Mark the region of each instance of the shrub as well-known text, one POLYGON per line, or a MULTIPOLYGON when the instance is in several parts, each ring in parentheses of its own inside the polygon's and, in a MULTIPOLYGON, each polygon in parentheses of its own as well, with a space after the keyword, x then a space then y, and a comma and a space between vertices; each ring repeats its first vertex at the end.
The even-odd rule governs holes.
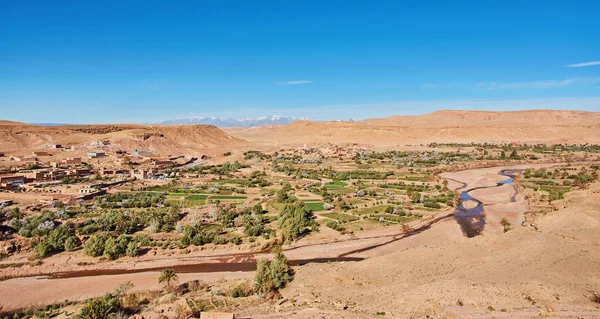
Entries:
POLYGON ((64 224, 50 231, 50 232, 47 238, 48 242, 54 251, 61 251, 65 250, 65 243, 67 239, 71 236, 71 233, 64 224))
POLYGON ((255 273, 254 280, 254 290, 259 293, 266 293, 271 291, 274 289, 273 284, 270 273, 269 266, 269 261, 265 258, 260 258, 257 262, 257 269, 255 273))
POLYGON ((244 284, 241 284, 234 287, 230 290, 230 293, 231 297, 235 298, 242 297, 247 297, 249 294, 244 284))
POLYGON ((286 204, 281 211, 279 215, 278 228, 283 238, 286 242, 290 242, 302 236, 311 229, 316 229, 317 224, 313 219, 313 213, 302 203, 294 203, 292 204, 286 204))
POLYGON ((275 255, 274 260, 270 262, 269 269, 274 288, 277 289, 283 288, 290 278, 289 273, 289 262, 283 253, 277 252, 275 255))
POLYGON ((216 245, 222 245, 227 243, 227 239, 222 236, 215 236, 213 239, 212 243, 216 245))
POLYGON ((238 245, 242 243, 242 241, 240 237, 238 236, 232 236, 234 237, 230 238, 229 242, 235 245, 238 245))
POLYGON ((413 203, 417 203, 419 202, 421 198, 421 194, 419 192, 415 192, 410 195, 411 200, 413 203))
POLYGON ((254 278, 254 290, 258 293, 267 293, 284 287, 290 280, 290 271, 289 262, 283 253, 279 251, 275 255, 274 259, 270 263, 266 258, 262 258, 257 261, 257 269, 254 278))
POLYGON ((110 294, 106 294, 103 298, 98 298, 87 302, 81 310, 80 319, 104 319, 109 317, 113 313, 118 313, 121 309, 121 304, 119 300, 110 294))
POLYGON ((131 241, 127 244, 126 255, 130 257, 134 257, 138 256, 140 252, 139 249, 137 242, 133 241, 131 241))
POLYGON ((110 259, 116 259, 124 255, 125 255, 128 243, 128 238, 122 235, 117 238, 110 237, 105 241, 104 246, 104 255, 110 259))
POLYGON ((504 232, 507 232, 511 230, 511 224, 504 216, 501 221, 501 225, 503 226, 504 230, 504 232))
POLYGON ((325 225, 330 228, 335 230, 340 231, 340 232, 345 230, 346 229, 337 222, 335 221, 330 221, 325 225))
POLYGON ((243 218, 244 229, 244 233, 249 236, 260 236, 265 230, 265 228, 263 224, 265 220, 265 218, 259 215, 244 215, 243 218))
POLYGON ((90 256, 95 257, 101 256, 104 252, 105 247, 105 243, 107 236, 104 234, 98 234, 96 235, 92 235, 84 244, 84 252, 85 254, 90 256))
POLYGON ((46 241, 38 243, 33 249, 33 251, 41 257, 45 257, 51 254, 53 250, 51 245, 46 241))

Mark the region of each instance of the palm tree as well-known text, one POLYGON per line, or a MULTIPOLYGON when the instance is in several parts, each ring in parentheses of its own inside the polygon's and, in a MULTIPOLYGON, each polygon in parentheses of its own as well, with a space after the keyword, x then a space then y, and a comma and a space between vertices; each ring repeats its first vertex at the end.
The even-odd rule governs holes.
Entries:
POLYGON ((158 279, 159 284, 165 283, 168 287, 171 287, 172 283, 174 283, 178 281, 178 275, 175 273, 173 269, 169 268, 168 269, 164 269, 161 273, 158 279))

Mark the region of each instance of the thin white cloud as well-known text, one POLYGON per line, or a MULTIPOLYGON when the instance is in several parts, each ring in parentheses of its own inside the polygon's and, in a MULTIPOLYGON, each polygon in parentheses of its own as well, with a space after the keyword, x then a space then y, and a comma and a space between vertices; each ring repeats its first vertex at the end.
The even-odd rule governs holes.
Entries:
POLYGON ((591 66, 600 65, 600 61, 591 61, 589 62, 579 63, 567 65, 567 67, 586 67, 591 66))
POLYGON ((498 89, 537 89, 554 88, 565 87, 574 83, 582 80, 582 78, 569 78, 561 81, 555 80, 542 81, 524 82, 506 83, 496 82, 481 82, 476 84, 476 88, 483 89, 493 90, 498 89))
POLYGON ((425 83, 425 85, 424 83, 422 87, 425 91, 426 89, 430 89, 434 88, 434 85, 429 83, 425 83))
POLYGON ((297 80, 295 81, 288 81, 278 82, 275 84, 279 86, 283 86, 296 85, 309 84, 313 83, 312 81, 304 80, 297 80))

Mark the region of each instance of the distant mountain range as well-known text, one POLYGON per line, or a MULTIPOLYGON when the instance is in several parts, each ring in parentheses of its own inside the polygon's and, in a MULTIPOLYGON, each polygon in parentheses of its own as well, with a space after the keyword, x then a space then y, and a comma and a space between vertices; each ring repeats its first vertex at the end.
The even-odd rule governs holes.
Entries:
MULTIPOLYGON (((240 119, 236 118, 227 118, 227 119, 212 117, 187 117, 158 121, 150 124, 166 125, 181 124, 204 124, 213 125, 219 127, 251 127, 269 125, 281 125, 288 124, 300 120, 307 120, 307 118, 295 118, 284 116, 272 115, 274 116, 265 116, 253 118, 244 118, 240 119)), ((351 119, 346 121, 356 122, 352 119, 351 119)), ((319 122, 324 120, 315 120, 319 122)))
MULTIPOLYGON (((155 125, 167 125, 200 124, 213 125, 217 127, 251 127, 269 125, 285 125, 300 120, 309 120, 308 118, 296 118, 285 116, 272 115, 274 116, 266 116, 251 118, 228 118, 206 117, 201 117, 197 116, 177 118, 173 119, 156 121, 148 124, 155 125)), ((60 123, 30 123, 30 124, 42 126, 59 126, 72 125, 74 124, 60 123)), ((363 121, 356 119, 348 119, 346 120, 334 120, 332 121, 357 122, 363 121)), ((310 119, 312 121, 318 122, 331 121, 331 120, 316 119, 318 120, 310 119)))

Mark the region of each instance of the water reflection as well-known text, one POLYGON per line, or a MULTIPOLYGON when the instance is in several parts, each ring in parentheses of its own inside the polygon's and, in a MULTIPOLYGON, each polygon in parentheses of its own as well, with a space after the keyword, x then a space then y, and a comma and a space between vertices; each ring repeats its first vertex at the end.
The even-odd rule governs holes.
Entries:
MULTIPOLYGON (((486 215, 483 207, 483 203, 470 195, 469 192, 479 189, 498 187, 507 184, 513 184, 514 176, 522 171, 517 169, 507 169, 499 172, 498 174, 509 178, 500 182, 495 185, 491 186, 471 188, 460 193, 458 201, 457 209, 454 214, 454 218, 461 228, 462 231, 465 236, 471 238, 480 235, 484 229, 486 221, 486 215), (465 207, 465 203, 471 201, 476 203, 475 207, 469 208, 465 207)), ((510 200, 514 202, 516 194, 510 200)), ((459 189, 466 188, 466 184, 459 189)))

